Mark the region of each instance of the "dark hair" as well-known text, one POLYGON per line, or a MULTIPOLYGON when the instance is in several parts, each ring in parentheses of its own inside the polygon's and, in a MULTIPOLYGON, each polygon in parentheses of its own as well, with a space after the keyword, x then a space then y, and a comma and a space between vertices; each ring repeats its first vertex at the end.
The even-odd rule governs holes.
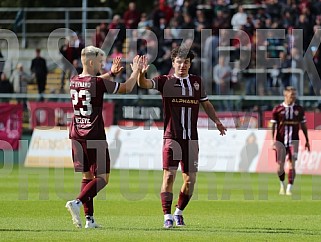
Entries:
POLYGON ((285 87, 284 91, 296 91, 296 88, 292 86, 289 86, 285 87))
POLYGON ((182 58, 185 59, 191 58, 190 59, 191 62, 193 60, 195 56, 194 52, 185 46, 180 46, 182 47, 177 46, 179 47, 175 47, 171 52, 171 58, 173 62, 176 57, 182 58))

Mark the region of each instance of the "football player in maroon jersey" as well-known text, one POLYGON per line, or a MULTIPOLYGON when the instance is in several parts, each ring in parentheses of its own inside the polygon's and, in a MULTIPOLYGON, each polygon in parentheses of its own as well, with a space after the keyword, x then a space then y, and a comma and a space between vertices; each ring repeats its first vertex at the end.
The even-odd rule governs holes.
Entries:
POLYGON ((172 228, 174 220, 177 226, 184 226, 183 216, 183 211, 189 202, 192 196, 198 168, 198 142, 197 123, 200 103, 211 120, 214 121, 221 135, 225 135, 226 128, 221 123, 216 114, 214 107, 209 101, 200 77, 188 73, 195 54, 187 48, 182 46, 181 48, 174 48, 171 53, 172 65, 174 71, 174 75, 163 75, 150 79, 145 79, 145 74, 148 68, 146 57, 143 56, 144 66, 139 76, 138 85, 142 88, 150 89, 153 88, 159 91, 162 96, 164 119, 163 154, 163 181, 160 195, 161 199, 164 216, 164 228, 172 228), (179 164, 181 165, 182 173, 184 182, 181 188, 176 209, 173 216, 171 214, 171 209, 173 198, 173 186, 179 164))
POLYGON ((272 113, 273 117, 271 121, 272 125, 272 131, 273 147, 276 152, 276 160, 278 164, 277 174, 278 174, 280 181, 280 195, 292 195, 292 187, 294 182, 295 176, 295 163, 297 159, 298 153, 299 137, 299 133, 300 127, 304 134, 306 141, 305 147, 310 152, 310 146, 308 137, 308 133, 306 125, 306 120, 304 110, 302 106, 295 104, 296 98, 296 89, 290 86, 285 88, 284 93, 284 102, 274 107, 274 108, 272 113), (286 157, 289 162, 288 183, 286 190, 285 188, 285 172, 284 168, 286 157))
POLYGON ((125 83, 118 83, 110 80, 110 77, 115 75, 122 71, 121 58, 114 58, 110 72, 100 76, 96 76, 101 70, 103 66, 105 58, 105 53, 100 49, 92 46, 88 46, 81 51, 81 59, 83 67, 83 72, 79 75, 75 76, 70 79, 70 93, 74 112, 74 116, 71 123, 69 137, 72 142, 72 155, 75 172, 82 172, 82 180, 81 191, 75 200, 69 201, 65 204, 72 216, 73 223, 78 227, 82 227, 80 216, 80 209, 83 204, 86 217, 86 223, 85 228, 94 228, 98 227, 93 217, 94 208, 93 205, 93 199, 101 189, 102 189, 108 184, 110 169, 110 160, 102 116, 103 100, 104 93, 114 94, 117 93, 127 93, 131 92, 137 81, 140 70, 143 67, 142 58, 138 56, 134 57, 133 62, 131 65, 132 73, 125 83))

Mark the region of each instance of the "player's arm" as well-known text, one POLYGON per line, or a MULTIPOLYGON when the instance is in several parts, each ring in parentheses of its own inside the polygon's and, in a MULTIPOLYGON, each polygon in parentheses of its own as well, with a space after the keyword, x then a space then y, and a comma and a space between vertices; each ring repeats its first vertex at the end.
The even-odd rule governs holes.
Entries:
POLYGON ((272 119, 270 121, 272 125, 271 128, 272 142, 271 140, 272 144, 271 145, 273 148, 274 150, 276 147, 275 140, 276 140, 275 136, 278 119, 278 111, 277 107, 273 107, 275 108, 272 111, 272 119))
POLYGON ((272 140, 274 140, 276 128, 276 123, 274 122, 272 122, 271 132, 272 136, 272 140))
POLYGON ((307 127, 305 122, 303 123, 301 123, 301 128, 304 134, 306 141, 305 147, 309 152, 310 150, 310 146, 309 142, 308 133, 307 127))
POLYGON ((221 134, 222 136, 226 134, 225 131, 227 131, 227 130, 224 126, 220 121, 216 114, 216 112, 213 105, 208 101, 210 100, 205 100, 207 101, 201 102, 201 104, 210 119, 215 123, 217 127, 220 132, 220 136, 221 134))
POLYGON ((100 78, 105 79, 111 79, 109 78, 114 77, 121 72, 124 68, 121 63, 121 59, 120 57, 116 57, 115 59, 114 57, 112 64, 111 69, 110 71, 99 76, 100 78))
POLYGON ((149 66, 147 62, 147 58, 146 56, 142 56, 142 63, 143 65, 142 69, 139 74, 138 81, 138 86, 142 88, 149 89, 155 88, 154 87, 154 85, 151 79, 146 79, 145 74, 146 76, 147 69, 148 71, 149 66))
POLYGON ((138 57, 140 56, 138 55, 134 57, 133 61, 134 62, 130 64, 132 71, 132 72, 130 76, 125 83, 120 83, 120 85, 117 93, 121 94, 126 93, 130 93, 133 89, 138 79, 138 76, 142 68, 142 57, 138 57))
POLYGON ((276 125, 277 125, 276 122, 272 122, 271 120, 272 125, 271 129, 271 133, 272 137, 271 135, 272 139, 272 147, 275 148, 275 139, 276 125))

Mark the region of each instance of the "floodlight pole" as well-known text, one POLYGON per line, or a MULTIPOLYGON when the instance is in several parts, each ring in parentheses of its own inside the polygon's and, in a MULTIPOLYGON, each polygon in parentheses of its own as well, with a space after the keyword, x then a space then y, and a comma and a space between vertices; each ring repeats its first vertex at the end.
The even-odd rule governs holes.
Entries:
POLYGON ((82 34, 84 37, 86 29, 87 25, 87 0, 83 0, 82 3, 82 34))

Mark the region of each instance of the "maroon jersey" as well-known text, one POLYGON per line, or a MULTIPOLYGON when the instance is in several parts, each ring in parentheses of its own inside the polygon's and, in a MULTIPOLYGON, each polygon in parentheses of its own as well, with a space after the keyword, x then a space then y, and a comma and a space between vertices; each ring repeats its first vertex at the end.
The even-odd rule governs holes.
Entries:
POLYGON ((273 117, 271 121, 272 123, 276 123, 277 127, 276 140, 282 143, 288 148, 292 143, 292 141, 299 140, 299 134, 300 124, 306 122, 306 120, 303 107, 297 104, 293 104, 289 106, 284 103, 278 105, 274 108, 272 113, 273 117))
POLYGON ((70 129, 69 138, 79 140, 102 140, 106 139, 102 114, 103 100, 103 96, 105 92, 110 93, 116 93, 119 88, 119 83, 106 80, 98 77, 88 76, 83 76, 79 75, 71 78, 70 83, 70 92, 74 113, 70 129))
POLYGON ((189 75, 184 78, 180 78, 173 75, 163 75, 152 79, 154 88, 161 92, 164 112, 164 138, 196 140, 198 139, 197 128, 197 123, 200 103, 208 100, 206 93, 202 85, 201 78, 194 75, 189 75))

